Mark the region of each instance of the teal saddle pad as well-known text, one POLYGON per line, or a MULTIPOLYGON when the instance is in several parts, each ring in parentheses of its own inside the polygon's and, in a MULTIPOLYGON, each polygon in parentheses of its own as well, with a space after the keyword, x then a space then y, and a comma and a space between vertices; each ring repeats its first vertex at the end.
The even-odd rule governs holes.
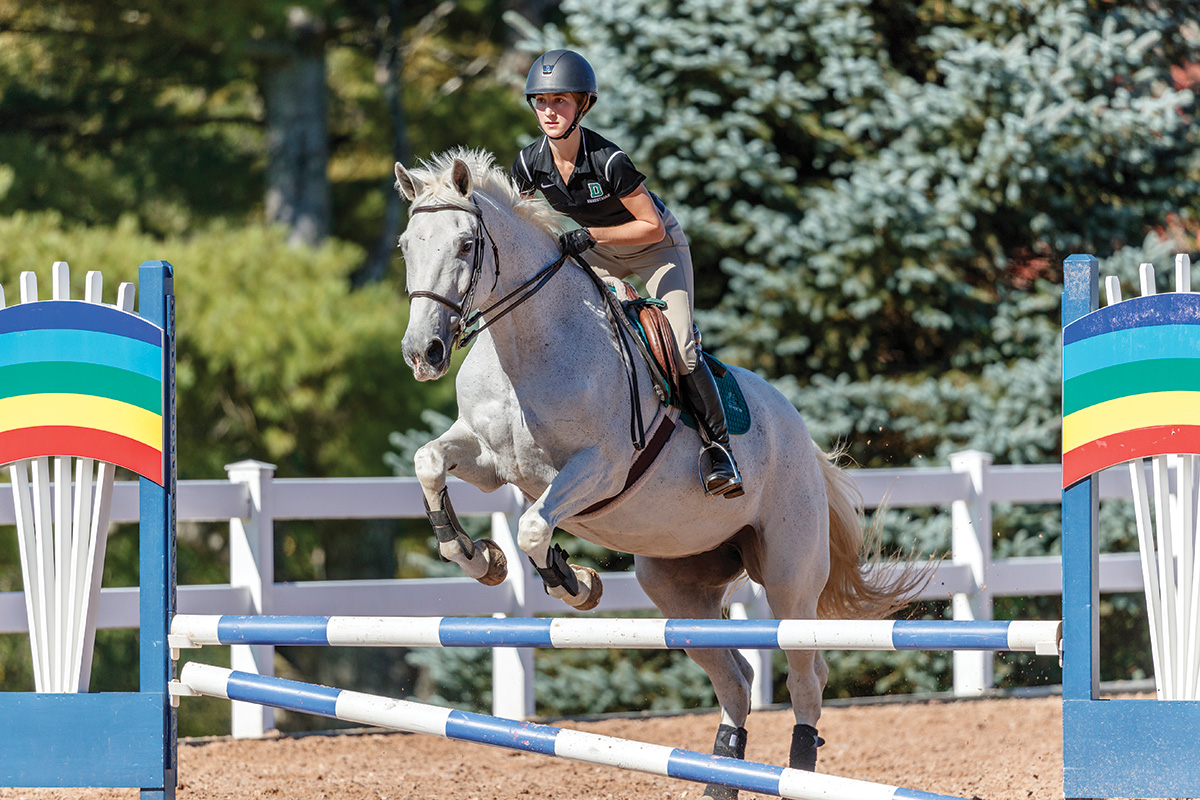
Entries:
MULTIPOLYGON (((718 387, 726 417, 727 428, 730 435, 743 435, 751 428, 751 415, 741 389, 732 371, 728 370, 722 362, 707 352, 702 351, 702 355, 708 362, 718 387)), ((679 417, 682 423, 693 430, 697 429, 696 420, 684 409, 679 417)))

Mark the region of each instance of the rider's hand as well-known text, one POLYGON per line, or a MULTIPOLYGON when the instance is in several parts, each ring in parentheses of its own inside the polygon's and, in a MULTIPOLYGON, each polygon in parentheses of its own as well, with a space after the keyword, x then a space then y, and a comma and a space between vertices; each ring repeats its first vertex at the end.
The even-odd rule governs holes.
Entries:
POLYGON ((560 251, 566 256, 577 256, 596 245, 596 241, 590 234, 586 228, 578 228, 567 231, 560 235, 559 240, 560 251))

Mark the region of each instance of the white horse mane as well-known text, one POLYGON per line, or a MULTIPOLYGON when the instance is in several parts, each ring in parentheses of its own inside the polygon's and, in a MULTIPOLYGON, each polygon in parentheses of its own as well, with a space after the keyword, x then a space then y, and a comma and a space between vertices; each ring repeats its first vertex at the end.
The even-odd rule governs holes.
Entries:
POLYGON ((454 187, 451 175, 453 165, 456 160, 462 161, 469 169, 476 189, 485 192, 489 198, 509 208, 516 214, 532 222, 548 234, 554 236, 567 227, 566 218, 555 210, 540 196, 527 197, 522 195, 509 175, 494 164, 494 155, 484 150, 457 147, 422 161, 409 172, 421 183, 421 192, 412 205, 425 198, 469 208, 469 201, 454 187))

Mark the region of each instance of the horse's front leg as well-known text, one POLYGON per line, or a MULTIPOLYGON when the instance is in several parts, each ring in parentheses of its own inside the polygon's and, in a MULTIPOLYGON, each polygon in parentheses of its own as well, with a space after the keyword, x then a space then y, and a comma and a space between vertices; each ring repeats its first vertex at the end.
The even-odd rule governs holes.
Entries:
POLYGON ((474 541, 464 532, 451 504, 446 485, 448 471, 485 491, 493 491, 503 484, 476 436, 460 420, 455 422, 447 432, 418 449, 414 457, 414 469, 422 487, 427 515, 434 528, 440 556, 461 566, 465 574, 487 585, 497 585, 507 576, 507 560, 499 546, 490 539, 474 541))
POLYGON ((543 493, 520 518, 518 528, 518 545, 530 558, 543 580, 547 593, 558 598, 578 610, 590 610, 598 604, 603 590, 601 580, 594 569, 568 564, 568 554, 559 546, 551 547, 551 538, 554 530, 561 521, 581 511, 608 494, 596 494, 604 490, 612 464, 594 447, 575 455, 560 471, 543 493))

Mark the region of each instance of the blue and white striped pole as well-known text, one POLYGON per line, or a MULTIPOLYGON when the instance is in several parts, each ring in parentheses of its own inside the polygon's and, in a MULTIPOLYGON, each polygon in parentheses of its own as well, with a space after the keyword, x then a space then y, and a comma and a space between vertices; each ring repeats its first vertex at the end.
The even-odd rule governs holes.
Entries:
POLYGON ((169 643, 176 649, 221 644, 348 646, 589 648, 665 649, 725 649, 958 650, 1025 651, 1058 656, 1062 624, 1057 621, 960 621, 884 620, 880 621, 534 618, 247 616, 175 615, 169 643))
POLYGON ((762 794, 799 800, 962 800, 958 798, 852 779, 837 777, 526 722, 519 722, 468 712, 247 673, 191 662, 183 666, 175 693, 214 696, 339 719, 345 721, 560 757, 575 761, 621 768, 701 783, 711 783, 762 794))

